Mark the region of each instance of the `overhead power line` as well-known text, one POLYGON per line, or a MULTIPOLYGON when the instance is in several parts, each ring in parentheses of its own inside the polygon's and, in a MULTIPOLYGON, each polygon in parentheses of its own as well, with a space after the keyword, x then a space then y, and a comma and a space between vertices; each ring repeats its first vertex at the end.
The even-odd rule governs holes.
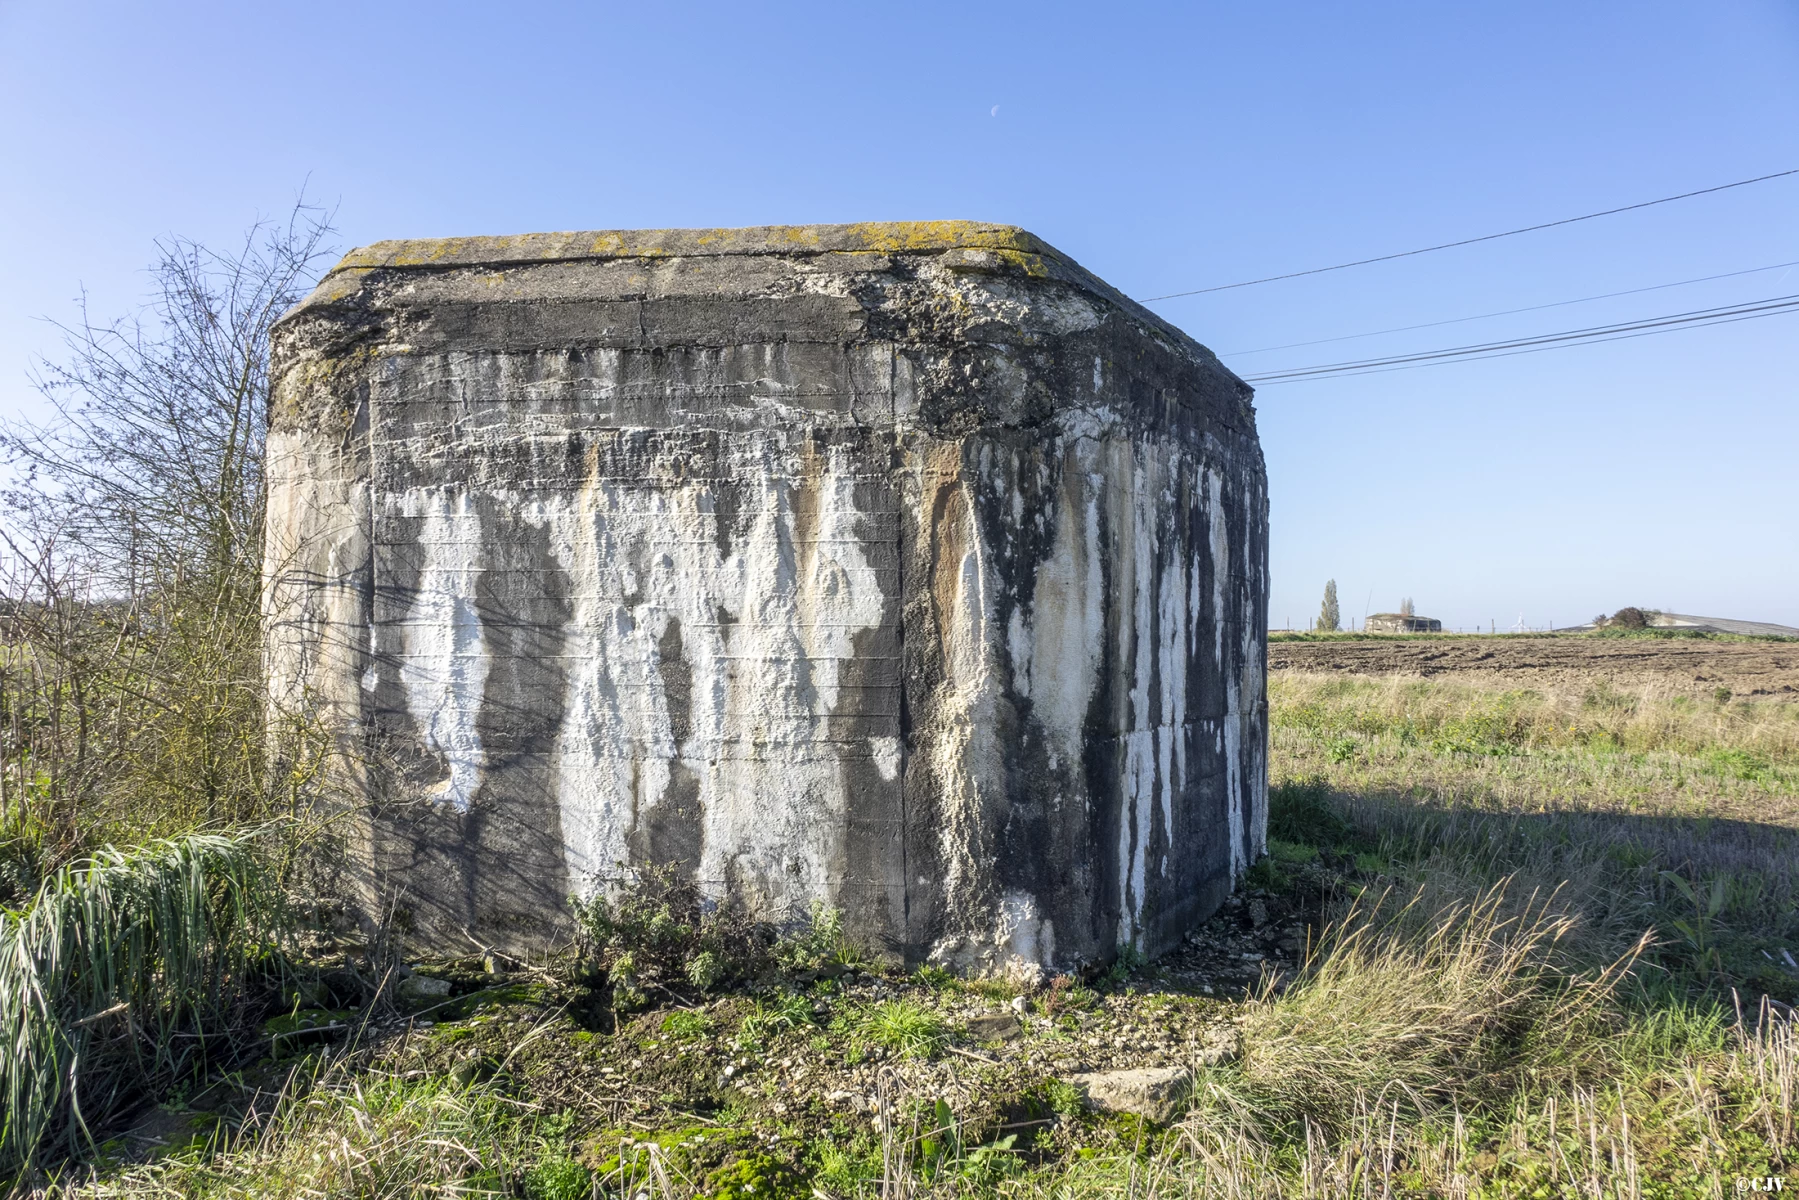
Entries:
POLYGON ((1399 327, 1241 351, 1221 352, 1220 357, 1235 358, 1287 349, 1300 348, 1444 326, 1555 308, 1736 277, 1788 267, 1799 267, 1799 260, 1767 266, 1574 299, 1399 327))
POLYGON ((1693 311, 1622 323, 1403 355, 1300 367, 1244 376, 1247 382, 1262 385, 1408 369, 1451 362, 1510 356, 1570 346, 1639 337, 1683 329, 1799 312, 1799 293, 1741 304, 1693 311))
POLYGON ((1147 298, 1144 303, 1229 290, 1331 272, 1461 247, 1637 210, 1799 174, 1799 167, 1783 171, 1670 196, 1501 232, 1327 266, 1147 298))

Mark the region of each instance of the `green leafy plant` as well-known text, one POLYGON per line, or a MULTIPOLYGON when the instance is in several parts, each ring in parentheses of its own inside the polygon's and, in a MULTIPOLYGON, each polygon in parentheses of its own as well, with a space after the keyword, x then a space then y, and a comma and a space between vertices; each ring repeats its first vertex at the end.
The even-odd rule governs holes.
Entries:
POLYGON ((921 1172, 927 1181, 938 1178, 952 1162, 961 1157, 960 1128, 947 1101, 938 1098, 930 1112, 930 1128, 919 1138, 919 1157, 921 1172))
POLYGON ((1741 748, 1714 748, 1706 753, 1705 760, 1714 771, 1729 778, 1752 782, 1761 781, 1770 774, 1770 764, 1766 758, 1741 748))
POLYGON ((685 973, 688 981, 695 987, 703 991, 709 991, 716 987, 725 977, 726 971, 724 960, 713 950, 702 950, 687 961, 685 973))
POLYGON ((570 901, 580 937, 580 962, 586 974, 611 982, 615 992, 635 1001, 645 987, 710 989, 731 978, 753 975, 766 961, 775 938, 771 929, 755 922, 734 905, 708 906, 691 878, 669 865, 641 868, 629 886, 619 889, 610 899, 602 892, 570 901))
POLYGON ((815 907, 810 922, 784 934, 770 924, 752 919, 737 903, 708 904, 692 879, 672 865, 653 865, 639 869, 626 886, 569 900, 578 931, 577 971, 590 980, 611 984, 616 1008, 640 1007, 648 990, 704 992, 774 974, 806 976, 859 963, 859 955, 843 931, 839 913, 822 906, 815 907))
POLYGON ((848 1139, 828 1138, 814 1144, 811 1152, 814 1168, 814 1186, 831 1195, 854 1196, 863 1194, 869 1185, 880 1179, 882 1172, 880 1149, 866 1134, 848 1139))
POLYGON ((793 974, 825 971, 830 969, 860 965, 862 958, 858 949, 844 933, 840 911, 816 901, 812 907, 810 919, 805 925, 780 937, 774 945, 774 958, 783 971, 793 974))
POLYGON ((1079 1117, 1084 1109, 1084 1099, 1079 1087, 1064 1080, 1052 1080, 1045 1088, 1045 1098, 1051 1110, 1064 1119, 1073 1120, 1079 1117))
POLYGON ((1289 881, 1281 869, 1278 860, 1272 855, 1263 855, 1245 872, 1244 881, 1246 887, 1271 892, 1280 892, 1286 889, 1289 881))
POLYGON ((961 981, 951 972, 944 968, 931 964, 923 964, 915 970, 913 977, 920 985, 937 991, 955 989, 961 981))
POLYGON ((1107 973, 1107 979, 1115 984, 1124 982, 1132 973, 1140 968, 1148 961, 1146 955, 1136 943, 1130 942, 1120 947, 1114 962, 1107 973))
POLYGON ((742 1020, 737 1037, 740 1046, 752 1046, 762 1044, 773 1034, 795 1030, 814 1024, 818 1018, 811 1002, 806 997, 793 993, 784 993, 769 999, 758 999, 750 1012, 742 1020))
POLYGON ((1308 844, 1287 842, 1276 839, 1270 839, 1268 845, 1268 855, 1277 862, 1286 865, 1298 866, 1315 861, 1320 856, 1317 848, 1308 844))
POLYGON ((929 1110, 930 1127, 918 1138, 918 1164, 921 1177, 928 1183, 954 1176, 978 1188, 988 1187, 1019 1170, 1019 1161, 1015 1149, 1017 1134, 1010 1134, 992 1143, 969 1147, 965 1144, 960 1124, 946 1101, 939 1098, 929 1110))
POLYGON ((661 1032, 669 1037, 681 1040, 695 1040, 704 1036, 710 1028, 710 1022, 704 1014, 686 1010, 674 1010, 665 1016, 660 1025, 661 1032))
POLYGON ((1269 793, 1268 836, 1282 841, 1314 845, 1332 845, 1349 837, 1352 829, 1339 813, 1333 801, 1329 784, 1323 778, 1282 781, 1271 787, 1269 793))
POLYGON ((527 1171, 523 1179, 524 1190, 527 1200, 584 1200, 592 1194, 592 1172, 584 1165, 559 1150, 548 1155, 527 1171))
POLYGON ((1714 876, 1708 890, 1703 891, 1677 872, 1662 870, 1658 875, 1666 881, 1685 899, 1692 909, 1692 919, 1676 918, 1670 922, 1694 953, 1701 968, 1720 968, 1721 962, 1715 942, 1715 922, 1724 908, 1727 897, 1727 884, 1724 875, 1714 876))

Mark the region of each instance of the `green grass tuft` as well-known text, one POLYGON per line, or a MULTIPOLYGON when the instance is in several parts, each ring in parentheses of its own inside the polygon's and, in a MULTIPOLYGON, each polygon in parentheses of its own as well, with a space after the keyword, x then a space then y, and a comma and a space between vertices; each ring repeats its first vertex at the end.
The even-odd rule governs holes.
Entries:
POLYGON ((896 999, 879 1002, 869 1009, 859 1025, 863 1037, 875 1044, 914 1058, 932 1057, 948 1043, 949 1027, 935 1012, 914 1001, 896 999))

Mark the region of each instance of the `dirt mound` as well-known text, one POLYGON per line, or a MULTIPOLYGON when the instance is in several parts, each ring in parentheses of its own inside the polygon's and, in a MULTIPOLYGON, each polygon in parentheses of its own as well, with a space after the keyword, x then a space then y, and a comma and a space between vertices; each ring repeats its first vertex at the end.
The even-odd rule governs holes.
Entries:
POLYGON ((1504 635, 1455 637, 1334 638, 1304 641, 1271 640, 1268 650, 1269 669, 1373 675, 1478 672, 1525 686, 1599 677, 1619 682, 1656 683, 1676 690, 1709 693, 1722 686, 1738 696, 1799 697, 1799 643, 1717 641, 1681 638, 1606 638, 1504 635))

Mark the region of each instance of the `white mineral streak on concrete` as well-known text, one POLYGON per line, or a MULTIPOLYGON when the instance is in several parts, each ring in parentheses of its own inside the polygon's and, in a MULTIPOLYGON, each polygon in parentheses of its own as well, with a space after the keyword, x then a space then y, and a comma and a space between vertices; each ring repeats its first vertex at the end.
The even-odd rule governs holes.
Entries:
POLYGON ((1242 874, 1248 863, 1245 841, 1245 814, 1241 787, 1242 769, 1240 750, 1243 741, 1240 680, 1227 672, 1224 654, 1225 599, 1230 567, 1230 546, 1227 520, 1222 501, 1222 477, 1208 469, 1204 475, 1211 534, 1210 542, 1214 603, 1214 646, 1216 669, 1224 680, 1226 691, 1226 711, 1222 730, 1226 781, 1226 808, 1229 826, 1231 874, 1233 880, 1242 874))
POLYGON ((1054 758, 1078 770, 1083 757, 1085 719, 1098 680, 1104 637, 1104 578, 1099 531, 1103 476, 1094 472, 1097 444, 1080 438, 1065 451, 1063 476, 1055 510, 1055 527, 1051 553, 1038 565, 1034 585, 1028 675, 1034 684, 1033 711, 1049 735, 1054 758))
MULTIPOLYGON (((1265 717, 1264 707, 1266 674, 1264 661, 1265 638, 1252 622, 1245 620, 1241 630, 1242 675, 1238 694, 1240 707, 1239 720, 1247 713, 1254 729, 1260 729, 1265 717)), ((1266 745, 1262 738, 1247 739, 1240 736, 1240 743, 1251 741, 1251 760, 1237 769, 1248 768, 1251 792, 1249 799, 1238 803, 1247 806, 1246 818, 1250 841, 1248 860, 1253 861, 1266 852, 1268 784, 1265 760, 1266 745)), ((1237 602, 1239 611, 1247 615, 1257 612, 1256 599, 1260 594, 1262 582, 1253 565, 1243 580, 1237 602)), ((1256 503, 1245 503, 1244 534, 1247 543, 1254 529, 1256 503)))
MULTIPOLYGON (((1185 714, 1187 657, 1190 652, 1184 603, 1187 579, 1191 564, 1179 552, 1179 537, 1175 537, 1175 551, 1161 565, 1159 608, 1159 641, 1160 723, 1158 731, 1158 769, 1160 773, 1163 827, 1169 841, 1164 844, 1159 869, 1165 875, 1168 864, 1168 847, 1174 839, 1173 796, 1185 786, 1185 714)), ((1177 498, 1172 486, 1163 486, 1158 505, 1163 513, 1177 514, 1177 498)), ((1174 462, 1166 465, 1166 480, 1172 481, 1184 463, 1177 456, 1174 462)))
POLYGON ((618 882, 632 833, 677 799, 669 790, 679 768, 698 780, 692 820, 700 825, 698 876, 709 895, 723 897, 728 883, 769 916, 797 916, 830 894, 847 812, 843 763, 867 757, 885 782, 901 774, 898 737, 870 735, 859 745, 832 741, 828 723, 841 704, 858 634, 881 626, 888 584, 868 557, 847 454, 834 447, 825 462, 810 461, 779 432, 747 436, 732 453, 731 482, 741 486, 741 525, 729 533, 729 554, 720 551, 719 515, 711 481, 684 479, 589 479, 566 514, 554 516, 556 553, 575 595, 566 651, 573 657, 558 750, 565 861, 577 891, 618 882), (662 666, 691 678, 687 737, 678 744, 662 666), (660 647, 678 620, 682 662, 662 664, 660 647), (810 506, 816 516, 807 523, 796 510, 810 506))
POLYGON ((903 744, 898 736, 876 736, 869 739, 873 761, 883 782, 895 782, 899 777, 903 761, 902 754, 903 744))
POLYGON ((1139 582, 1139 603, 1143 618, 1139 633, 1140 663, 1144 702, 1137 719, 1144 734, 1143 751, 1153 770, 1151 787, 1140 795, 1138 856, 1141 866, 1139 912, 1147 895, 1148 851, 1157 822, 1156 802, 1159 796, 1164 821, 1160 824, 1165 836, 1171 827, 1171 751, 1168 707, 1165 702, 1167 655, 1170 648, 1166 629, 1160 626, 1159 593, 1165 584, 1168 565, 1164 559, 1162 533, 1171 501, 1166 489, 1167 447, 1151 444, 1137 450, 1147 469, 1137 480, 1141 527, 1148 543, 1142 554, 1139 582))
POLYGON ((1012 671, 1012 691, 1021 698, 1029 699, 1032 693, 1031 677, 1032 636, 1030 627, 1026 622, 1023 604, 1014 607, 1008 625, 1007 643, 1012 671))
POLYGON ((997 934, 1006 951, 1006 973, 1015 983, 1032 987, 1041 985, 1047 972, 1045 968, 1054 962, 1055 939, 1053 922, 1042 918, 1036 898, 1027 892, 1012 890, 1001 896, 997 934))
POLYGON ((485 761, 477 727, 489 662, 476 607, 476 587, 481 571, 481 527, 464 489, 447 488, 411 488, 387 501, 398 504, 407 516, 423 516, 417 543, 423 555, 414 600, 402 627, 401 680, 410 714, 427 746, 441 754, 446 775, 432 790, 432 798, 465 812, 481 780, 485 761))
POLYGON ((633 778, 618 756, 607 754, 595 731, 622 725, 615 669, 611 661, 612 630, 624 628, 619 614, 603 600, 602 572, 616 569, 616 546, 607 514, 616 506, 617 485, 595 481, 590 475, 561 512, 553 503, 546 510, 551 552, 569 577, 571 604, 564 644, 569 663, 564 712, 557 742, 557 793, 565 862, 574 891, 589 895, 598 881, 616 875, 619 864, 627 860, 633 778))
POLYGON ((938 833, 945 894, 951 907, 974 911, 981 904, 979 893, 989 865, 980 854, 990 840, 984 821, 988 798, 1004 787, 1004 768, 996 738, 996 711, 1002 685, 994 660, 998 648, 987 633, 992 621, 992 594, 976 510, 963 481, 955 481, 934 534, 939 550, 936 597, 944 679, 938 702, 941 717, 940 735, 934 739, 934 773, 941 789, 943 824, 938 833))
POLYGON ((1132 663, 1128 732, 1124 732, 1124 808, 1120 823, 1120 941, 1134 943, 1139 936, 1146 891, 1146 860, 1158 784, 1157 743, 1151 689, 1158 658, 1154 624, 1158 548, 1156 535, 1158 494, 1153 484, 1153 471, 1147 450, 1132 446, 1124 452, 1119 492, 1129 499, 1128 544, 1122 548, 1120 594, 1130 596, 1129 621, 1121 624, 1120 660, 1132 663))

